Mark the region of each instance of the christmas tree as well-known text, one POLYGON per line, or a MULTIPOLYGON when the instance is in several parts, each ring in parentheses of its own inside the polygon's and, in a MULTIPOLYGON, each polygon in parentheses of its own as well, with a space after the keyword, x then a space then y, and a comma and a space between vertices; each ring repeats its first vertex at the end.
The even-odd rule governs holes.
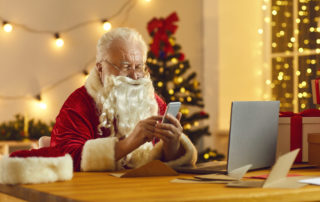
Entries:
MULTIPOLYGON (((181 124, 184 128, 184 132, 191 140, 195 145, 203 135, 211 135, 209 130, 209 126, 202 126, 201 121, 209 118, 209 115, 203 109, 204 105, 199 82, 196 79, 196 72, 189 73, 186 71, 190 69, 189 61, 185 59, 185 55, 181 51, 181 46, 177 44, 174 35, 178 27, 179 26, 173 24, 179 20, 176 13, 173 13, 164 19, 160 18, 161 19, 154 18, 149 22, 147 28, 149 33, 152 38, 148 55, 147 62, 156 92, 168 103, 172 101, 179 101, 182 103, 181 112, 183 115, 181 119, 181 124)), ((225 156, 218 154, 216 150, 207 149, 200 153, 198 158, 200 163, 201 162, 212 160, 222 160, 225 156)))

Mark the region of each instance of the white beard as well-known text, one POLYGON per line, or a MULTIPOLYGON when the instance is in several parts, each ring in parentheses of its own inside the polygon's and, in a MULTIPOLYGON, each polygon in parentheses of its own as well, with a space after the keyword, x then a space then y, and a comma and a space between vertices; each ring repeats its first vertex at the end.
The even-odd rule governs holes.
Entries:
POLYGON ((122 76, 115 76, 111 75, 106 77, 102 88, 98 94, 98 101, 97 106, 101 113, 99 119, 100 123, 98 127, 100 133, 102 136, 101 127, 109 128, 111 131, 111 136, 124 137, 129 135, 139 121, 158 114, 158 105, 154 93, 154 89, 150 77, 134 80, 130 78, 122 76), (118 131, 115 135, 114 123, 115 118, 118 131))

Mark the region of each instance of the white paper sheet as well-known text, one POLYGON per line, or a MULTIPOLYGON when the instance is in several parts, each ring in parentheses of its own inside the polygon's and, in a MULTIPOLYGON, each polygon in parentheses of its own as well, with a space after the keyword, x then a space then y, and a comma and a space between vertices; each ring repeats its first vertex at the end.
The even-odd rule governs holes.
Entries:
POLYGON ((315 185, 320 185, 320 177, 316 177, 318 178, 313 178, 309 179, 299 180, 300 183, 303 183, 315 185))

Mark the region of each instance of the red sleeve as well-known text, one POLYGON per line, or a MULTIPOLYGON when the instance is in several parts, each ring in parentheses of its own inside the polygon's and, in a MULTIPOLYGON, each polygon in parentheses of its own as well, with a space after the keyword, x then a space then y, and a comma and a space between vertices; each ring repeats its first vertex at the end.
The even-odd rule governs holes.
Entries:
POLYGON ((56 123, 53 129, 51 136, 51 146, 56 146, 63 152, 68 153, 72 156, 74 165, 74 171, 80 171, 80 165, 82 149, 86 141, 90 139, 94 139, 96 131, 94 122, 97 118, 95 114, 95 108, 92 107, 92 102, 85 93, 75 91, 67 100, 63 106, 59 114, 56 119, 56 123))
POLYGON ((160 96, 156 94, 155 93, 155 97, 158 104, 159 110, 159 115, 164 115, 166 108, 166 104, 162 98, 160 98, 160 96))
MULTIPOLYGON (((155 97, 158 104, 158 114, 160 115, 164 115, 164 114, 166 110, 166 103, 164 101, 159 95, 155 94, 155 97)), ((154 145, 159 142, 159 139, 158 138, 154 138, 152 142, 153 144, 154 145)))

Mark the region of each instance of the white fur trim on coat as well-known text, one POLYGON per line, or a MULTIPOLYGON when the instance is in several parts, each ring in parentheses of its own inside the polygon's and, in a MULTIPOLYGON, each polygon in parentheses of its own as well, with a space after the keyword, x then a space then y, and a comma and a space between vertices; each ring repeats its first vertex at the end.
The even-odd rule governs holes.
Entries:
POLYGON ((185 165, 195 165, 195 164, 197 160, 197 151, 196 149, 188 137, 184 134, 182 134, 181 137, 180 141, 185 151, 184 155, 176 159, 165 163, 171 167, 176 168, 174 167, 185 165))
POLYGON ((7 184, 26 184, 45 183, 59 181, 70 180, 73 175, 73 162, 71 157, 68 153, 64 156, 60 157, 14 157, 4 156, 0 161, 0 183, 7 184))
POLYGON ((99 103, 98 102, 97 98, 99 90, 104 87, 103 86, 97 70, 96 68, 93 68, 90 72, 85 84, 85 87, 89 95, 94 99, 95 103, 99 103))
POLYGON ((108 137, 106 138, 101 138, 93 139, 86 141, 86 142, 83 147, 82 153, 81 164, 81 170, 84 171, 112 171, 116 169, 115 154, 115 145, 119 138, 115 137, 108 137))

